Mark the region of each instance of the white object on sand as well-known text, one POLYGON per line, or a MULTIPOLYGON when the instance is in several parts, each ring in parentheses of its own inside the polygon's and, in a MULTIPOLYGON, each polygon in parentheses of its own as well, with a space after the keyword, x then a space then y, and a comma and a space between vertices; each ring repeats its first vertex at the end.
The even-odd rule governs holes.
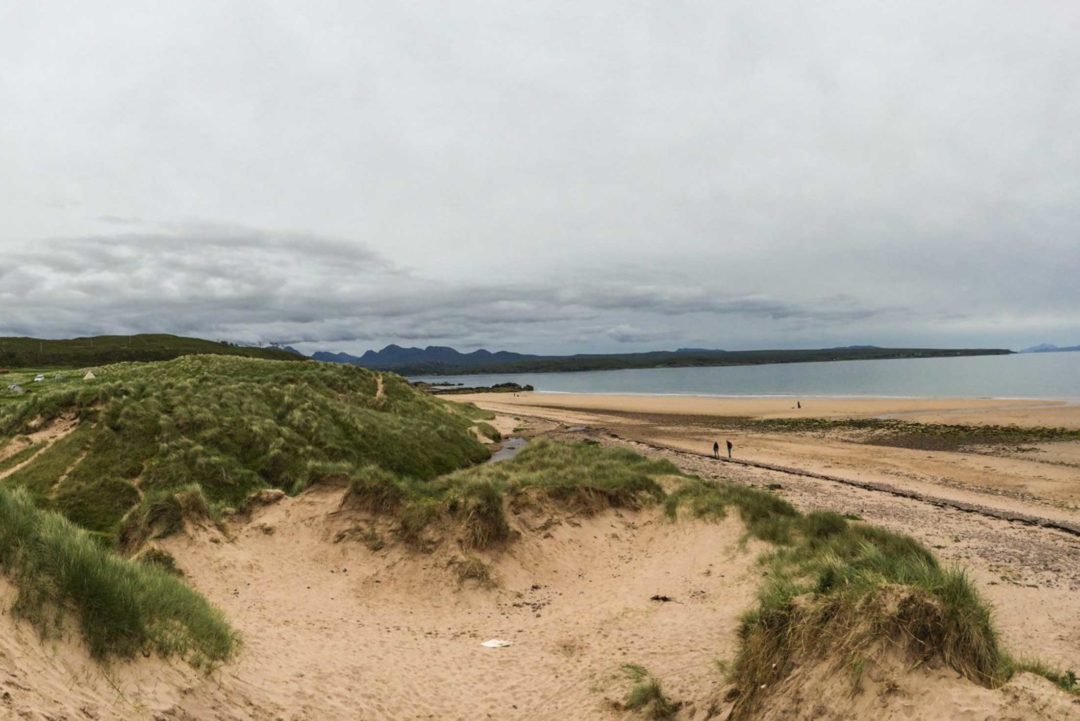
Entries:
POLYGON ((508 641, 500 639, 491 639, 481 643, 482 646, 488 648, 499 648, 508 647, 512 645, 512 643, 508 641))

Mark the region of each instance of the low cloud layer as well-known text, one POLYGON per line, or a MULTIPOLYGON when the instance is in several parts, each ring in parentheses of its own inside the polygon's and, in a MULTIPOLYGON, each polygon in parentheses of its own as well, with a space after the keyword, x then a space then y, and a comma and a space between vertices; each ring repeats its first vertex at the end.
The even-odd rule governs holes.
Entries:
POLYGON ((255 343, 293 343, 309 349, 326 347, 356 349, 386 342, 445 343, 467 346, 493 345, 535 349, 571 347, 598 349, 680 344, 684 339, 720 338, 725 324, 735 328, 747 324, 825 328, 836 323, 904 316, 902 309, 868 308, 842 296, 801 304, 762 296, 725 297, 693 284, 673 287, 595 275, 589 279, 537 278, 528 283, 446 283, 410 272, 353 243, 327 238, 200 224, 149 233, 128 233, 46 241, 10 254, 0 273, 0 302, 13 311, 0 320, 1 334, 50 336, 167 331, 255 343))

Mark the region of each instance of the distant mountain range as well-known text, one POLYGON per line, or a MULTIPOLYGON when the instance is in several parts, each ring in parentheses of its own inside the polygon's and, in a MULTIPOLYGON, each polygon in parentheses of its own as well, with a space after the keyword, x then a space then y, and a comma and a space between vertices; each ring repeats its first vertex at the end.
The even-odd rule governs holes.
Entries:
POLYGON ((424 366, 466 368, 541 359, 543 356, 525 355, 506 351, 492 352, 482 349, 469 353, 462 353, 451 347, 429 346, 423 349, 414 347, 406 348, 392 344, 379 351, 369 350, 359 357, 344 353, 315 352, 311 357, 315 360, 355 365, 382 370, 392 370, 424 366))
POLYGON ((1009 354, 1013 351, 1002 349, 947 349, 885 348, 863 345, 821 349, 728 351, 716 349, 682 348, 672 351, 658 351, 622 354, 584 354, 565 356, 528 355, 504 351, 493 352, 483 349, 464 354, 451 347, 431 346, 421 348, 389 345, 380 351, 369 350, 359 357, 345 353, 317 352, 312 355, 314 360, 355 365, 377 370, 387 370, 410 376, 433 375, 457 375, 489 373, 583 371, 640 368, 745 365, 783 363, 1009 354))
POLYGON ((1038 345, 1023 349, 1019 352, 1024 353, 1034 353, 1057 352, 1075 352, 1080 351, 1080 345, 1065 347, 1061 347, 1051 344, 1042 343, 1038 345))

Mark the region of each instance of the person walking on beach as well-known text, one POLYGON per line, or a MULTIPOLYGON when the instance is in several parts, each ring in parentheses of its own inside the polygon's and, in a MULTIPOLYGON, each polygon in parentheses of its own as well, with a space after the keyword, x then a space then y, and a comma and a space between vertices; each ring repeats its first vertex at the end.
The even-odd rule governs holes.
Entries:
POLYGON ((732 458, 733 444, 729 439, 726 443, 728 455, 728 459, 730 460, 732 458))
POLYGON ((713 456, 714 458, 719 459, 719 454, 720 448, 718 442, 714 442, 713 447, 713 456))

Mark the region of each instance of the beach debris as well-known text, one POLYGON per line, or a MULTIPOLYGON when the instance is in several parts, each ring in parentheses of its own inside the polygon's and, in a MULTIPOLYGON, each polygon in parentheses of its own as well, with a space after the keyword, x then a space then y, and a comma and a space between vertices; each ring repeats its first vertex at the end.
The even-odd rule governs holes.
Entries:
POLYGON ((657 594, 650 597, 650 601, 665 603, 670 602, 674 602, 674 600, 671 596, 657 594))
POLYGON ((512 642, 500 639, 491 639, 481 643, 481 647, 482 646, 486 648, 502 648, 512 646, 512 642))

